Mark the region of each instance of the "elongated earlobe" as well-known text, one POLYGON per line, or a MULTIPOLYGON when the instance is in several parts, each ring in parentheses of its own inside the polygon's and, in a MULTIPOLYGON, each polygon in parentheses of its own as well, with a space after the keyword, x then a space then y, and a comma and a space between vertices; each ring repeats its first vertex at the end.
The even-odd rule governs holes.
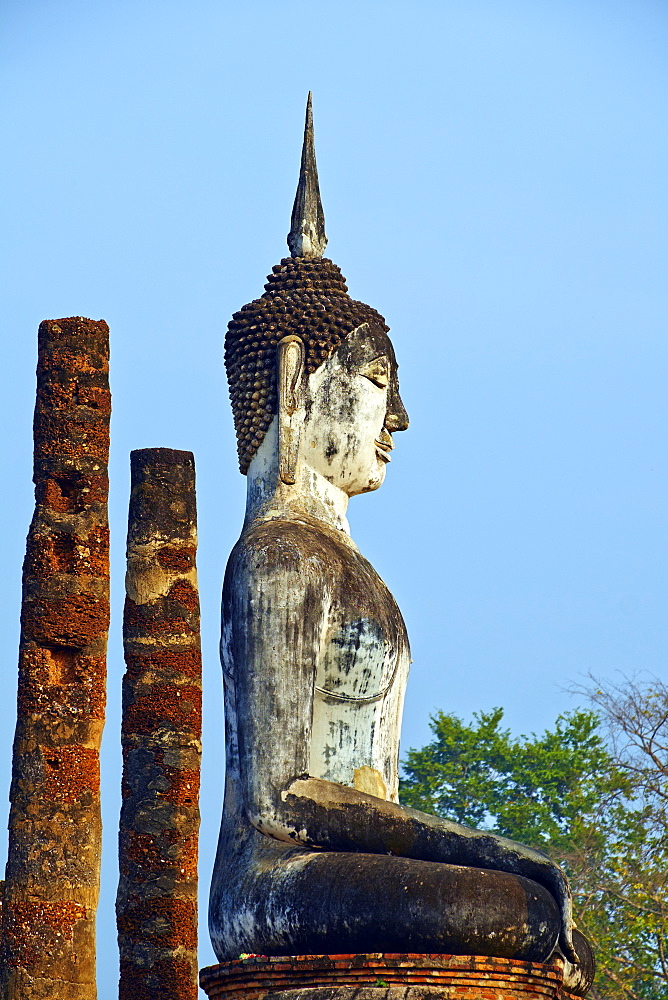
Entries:
POLYGON ((279 474, 282 482, 291 485, 295 483, 298 452, 305 397, 305 352, 302 340, 293 334, 282 339, 278 345, 278 388, 279 474))

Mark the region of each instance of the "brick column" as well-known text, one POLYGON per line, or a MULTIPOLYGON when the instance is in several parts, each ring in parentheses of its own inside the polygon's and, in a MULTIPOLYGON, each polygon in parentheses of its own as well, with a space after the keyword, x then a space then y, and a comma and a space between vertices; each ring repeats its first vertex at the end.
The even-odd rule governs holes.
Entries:
POLYGON ((105 711, 106 646, 109 615, 109 547, 107 513, 110 395, 108 382, 109 334, 107 323, 76 317, 41 323, 39 330, 34 442, 35 511, 28 535, 24 565, 18 688, 18 710, 10 796, 9 847, 2 912, 1 996, 27 1000, 50 997, 60 1000, 95 1000, 95 917, 98 898, 101 842, 99 751, 105 711))
POLYGON ((197 1000, 197 860, 199 817, 198 803, 201 744, 201 662, 198 597, 195 558, 197 545, 194 460, 191 453, 161 448, 136 451, 131 455, 131 492, 128 535, 124 642, 126 669, 123 685, 123 798, 119 839, 120 873, 117 908, 121 969, 119 995, 122 1000, 197 1000))

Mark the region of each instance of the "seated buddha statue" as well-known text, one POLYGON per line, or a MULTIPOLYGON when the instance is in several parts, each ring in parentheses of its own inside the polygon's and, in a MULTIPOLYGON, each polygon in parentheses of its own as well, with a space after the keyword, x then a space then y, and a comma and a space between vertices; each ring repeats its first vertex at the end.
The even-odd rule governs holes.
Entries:
POLYGON ((381 487, 397 435, 409 426, 399 391, 397 360, 383 316, 349 297, 340 269, 322 255, 325 240, 315 161, 309 98, 300 178, 288 242, 292 255, 273 268, 262 297, 243 307, 229 323, 225 355, 242 472, 248 477, 247 508, 242 533, 229 558, 224 582, 221 645, 225 695, 227 769, 223 817, 210 898, 210 933, 220 962, 248 953, 275 955, 392 952, 472 954, 545 961, 558 945, 575 966, 569 885, 562 871, 543 854, 486 831, 478 831, 401 805, 398 800, 398 747, 403 702, 410 660, 407 628, 390 591, 350 537, 346 514, 349 498, 381 487))

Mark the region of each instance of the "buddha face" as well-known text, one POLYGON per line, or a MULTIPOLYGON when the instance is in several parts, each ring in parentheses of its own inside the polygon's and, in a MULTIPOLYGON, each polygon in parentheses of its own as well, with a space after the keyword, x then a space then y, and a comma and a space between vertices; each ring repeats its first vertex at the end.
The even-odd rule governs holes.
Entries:
POLYGON ((346 337, 333 354, 309 378, 305 420, 301 436, 300 453, 303 462, 350 496, 375 490, 382 484, 393 445, 392 433, 407 429, 408 417, 399 394, 396 359, 392 345, 386 333, 365 323, 346 337))

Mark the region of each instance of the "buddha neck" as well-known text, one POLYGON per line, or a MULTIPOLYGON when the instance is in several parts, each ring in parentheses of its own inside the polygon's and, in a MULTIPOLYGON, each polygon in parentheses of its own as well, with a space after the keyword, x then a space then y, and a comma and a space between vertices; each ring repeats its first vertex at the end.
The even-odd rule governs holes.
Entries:
POLYGON ((283 484, 278 473, 278 441, 277 418, 273 419, 257 452, 250 463, 247 475, 247 501, 244 528, 259 517, 294 517, 305 516, 316 519, 349 536, 350 531, 346 513, 349 498, 347 494, 301 460, 297 462, 296 481, 293 485, 283 484))

